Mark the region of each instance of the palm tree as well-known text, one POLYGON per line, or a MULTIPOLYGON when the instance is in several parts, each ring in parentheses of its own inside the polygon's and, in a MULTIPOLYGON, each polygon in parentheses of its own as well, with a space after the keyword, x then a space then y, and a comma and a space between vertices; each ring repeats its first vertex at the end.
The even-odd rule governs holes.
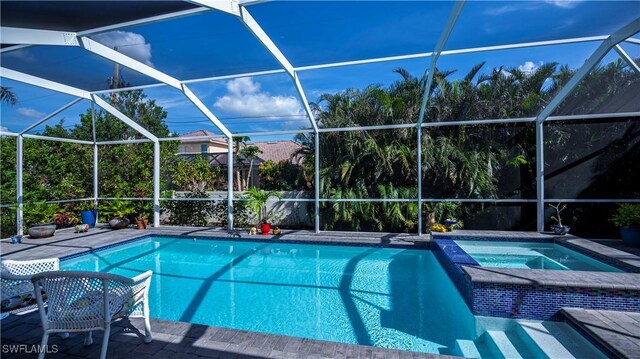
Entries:
POLYGON ((248 169, 246 180, 244 184, 244 188, 247 188, 250 184, 250 182, 253 166, 254 161, 257 157, 257 155, 263 153, 258 146, 250 145, 244 147, 239 151, 244 158, 249 160, 249 171, 248 169))
POLYGON ((18 101, 17 97, 12 90, 8 87, 0 86, 0 102, 8 104, 12 106, 16 105, 18 101))

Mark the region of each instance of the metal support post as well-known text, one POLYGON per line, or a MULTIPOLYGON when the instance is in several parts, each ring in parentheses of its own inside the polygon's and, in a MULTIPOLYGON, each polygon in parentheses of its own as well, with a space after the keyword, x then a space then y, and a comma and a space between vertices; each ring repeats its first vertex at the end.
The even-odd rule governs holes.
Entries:
POLYGON ((320 162, 319 160, 320 148, 319 144, 320 138, 319 132, 315 132, 315 144, 314 167, 314 188, 315 186, 314 195, 315 202, 314 209, 314 213, 315 233, 320 233, 320 203, 319 199, 320 195, 320 174, 319 176, 320 168, 320 162))
MULTIPOLYGON (((96 114, 95 109, 95 104, 91 101, 92 126, 93 149, 93 206, 97 211, 99 193, 98 172, 99 167, 98 146, 96 138, 96 122, 95 118, 96 114)), ((98 223, 98 219, 96 215, 95 221, 96 225, 98 223)))
POLYGON ((417 133, 417 179, 418 217, 418 236, 422 236, 423 231, 422 200, 422 128, 419 126, 416 127, 417 133))
POLYGON ((233 221, 234 217, 233 210, 234 212, 233 203, 233 196, 234 192, 233 187, 233 138, 229 136, 228 141, 228 161, 227 185, 228 189, 227 191, 228 213, 228 230, 232 231, 234 227, 233 221))
POLYGON ((16 197, 18 205, 16 211, 16 232, 18 235, 23 234, 23 169, 23 136, 19 135, 16 139, 17 139, 16 146, 16 197))
POLYGON ((160 204, 159 200, 160 196, 160 144, 157 138, 154 142, 154 157, 153 180, 153 204, 154 218, 154 222, 153 227, 160 227, 160 204))
POLYGON ((540 233, 544 231, 545 218, 544 217, 544 207, 545 203, 544 198, 544 149, 543 132, 544 126, 543 122, 536 122, 536 178, 537 200, 536 204, 537 208, 537 229, 540 233))

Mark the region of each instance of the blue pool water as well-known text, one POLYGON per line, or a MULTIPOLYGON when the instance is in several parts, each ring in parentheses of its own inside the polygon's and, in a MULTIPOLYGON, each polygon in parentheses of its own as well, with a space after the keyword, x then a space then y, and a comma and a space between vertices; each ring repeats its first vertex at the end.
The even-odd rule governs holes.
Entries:
POLYGON ((563 270, 588 271, 622 272, 622 270, 557 244, 553 243, 516 242, 476 241, 456 240, 456 244, 466 252, 483 267, 563 270))
POLYGON ((151 237, 63 261, 61 267, 67 270, 96 270, 132 276, 147 270, 153 271, 150 295, 151 316, 158 318, 284 335, 433 353, 450 353, 457 340, 472 340, 476 338, 475 319, 447 275, 431 252, 427 250, 269 243, 160 237, 151 237))

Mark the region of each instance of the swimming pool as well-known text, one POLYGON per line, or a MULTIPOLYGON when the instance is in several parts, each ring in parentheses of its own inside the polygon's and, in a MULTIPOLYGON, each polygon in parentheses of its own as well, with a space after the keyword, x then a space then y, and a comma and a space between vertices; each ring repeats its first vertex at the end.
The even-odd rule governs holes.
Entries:
POLYGON ((624 272, 619 269, 590 257, 555 243, 523 242, 477 241, 467 240, 456 240, 455 243, 474 259, 480 266, 487 267, 531 269, 566 270, 581 271, 624 272))
POLYGON ((149 236, 61 260, 61 269, 99 271, 132 276, 148 270, 153 271, 149 297, 151 316, 156 318, 298 337, 422 352, 484 358, 520 356, 525 357, 549 357, 548 353, 562 353, 565 358, 601 358, 602 353, 563 322, 537 322, 474 316, 431 250, 265 242, 237 241, 207 238, 149 236))
POLYGON ((131 276, 150 269, 154 271, 150 291, 151 316, 157 318, 300 337, 432 353, 449 353, 455 346, 457 340, 472 340, 476 338, 475 318, 430 250, 249 242, 245 241, 201 240, 154 236, 62 261, 61 268, 67 270, 96 270, 131 276))

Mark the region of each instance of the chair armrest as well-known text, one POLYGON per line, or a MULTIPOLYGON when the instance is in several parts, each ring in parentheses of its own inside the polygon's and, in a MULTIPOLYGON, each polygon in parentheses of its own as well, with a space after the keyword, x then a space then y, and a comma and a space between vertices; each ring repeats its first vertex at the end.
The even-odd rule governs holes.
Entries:
POLYGON ((0 277, 2 280, 15 281, 31 281, 32 275, 18 275, 7 272, 0 272, 0 277))
POLYGON ((46 259, 24 260, 13 260, 7 259, 2 261, 2 272, 7 272, 16 275, 31 275, 42 272, 59 270, 59 258, 44 258, 46 259))

